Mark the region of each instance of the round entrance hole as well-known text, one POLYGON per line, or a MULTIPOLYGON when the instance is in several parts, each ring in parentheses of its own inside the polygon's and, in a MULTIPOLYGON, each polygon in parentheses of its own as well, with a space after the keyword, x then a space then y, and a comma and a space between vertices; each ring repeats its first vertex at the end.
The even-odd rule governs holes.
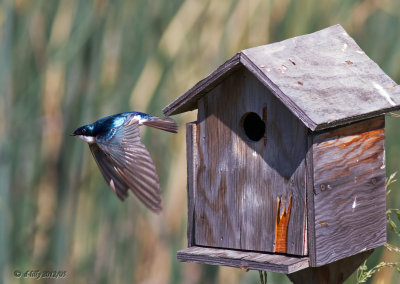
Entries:
POLYGON ((242 118, 241 119, 243 128, 246 135, 249 140, 256 142, 260 140, 260 139, 264 137, 265 131, 265 124, 263 120, 257 114, 253 112, 249 112, 249 113, 244 114, 242 118))

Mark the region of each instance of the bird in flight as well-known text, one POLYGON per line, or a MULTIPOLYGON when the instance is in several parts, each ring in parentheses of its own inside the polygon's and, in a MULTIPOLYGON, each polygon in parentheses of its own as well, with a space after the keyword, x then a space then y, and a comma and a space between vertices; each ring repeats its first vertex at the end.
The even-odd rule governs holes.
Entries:
POLYGON ((128 195, 128 188, 132 191, 140 201, 144 203, 148 208, 154 212, 160 212, 162 208, 160 195, 161 191, 158 176, 156 172, 155 166, 148 151, 140 139, 139 126, 144 125, 176 134, 178 128, 177 124, 173 119, 165 117, 163 118, 139 112, 125 112, 106 117, 98 120, 94 123, 82 126, 76 129, 71 135, 75 136, 88 143, 91 152, 99 168, 107 183, 111 188, 120 200, 124 200, 128 195))

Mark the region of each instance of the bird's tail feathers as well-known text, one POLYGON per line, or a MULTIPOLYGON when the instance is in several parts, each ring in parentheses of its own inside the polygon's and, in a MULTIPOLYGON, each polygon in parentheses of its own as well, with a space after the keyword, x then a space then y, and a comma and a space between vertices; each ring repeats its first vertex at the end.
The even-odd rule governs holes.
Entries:
POLYGON ((178 127, 176 121, 171 118, 166 117, 162 118, 157 117, 156 119, 148 120, 143 122, 143 124, 151 127, 169 132, 173 133, 177 133, 178 127))

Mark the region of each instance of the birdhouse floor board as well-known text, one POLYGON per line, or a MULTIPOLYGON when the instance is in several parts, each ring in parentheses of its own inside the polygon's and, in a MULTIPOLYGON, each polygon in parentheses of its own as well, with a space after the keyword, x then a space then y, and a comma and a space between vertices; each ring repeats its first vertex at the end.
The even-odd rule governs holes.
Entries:
POLYGON ((193 262, 214 265, 221 265, 242 268, 240 269, 261 270, 289 274, 300 270, 309 267, 309 257, 294 257, 277 254, 262 253, 215 248, 194 246, 189 248, 178 251, 177 256, 178 261, 185 262, 193 262))

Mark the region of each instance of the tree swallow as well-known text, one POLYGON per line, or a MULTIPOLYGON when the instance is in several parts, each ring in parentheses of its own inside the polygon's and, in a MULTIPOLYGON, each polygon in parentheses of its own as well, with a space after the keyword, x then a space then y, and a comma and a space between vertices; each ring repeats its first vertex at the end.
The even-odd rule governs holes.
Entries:
POLYGON ((139 112, 126 112, 109 116, 96 121, 94 123, 82 126, 76 129, 71 135, 75 136, 88 143, 92 154, 103 176, 108 184, 120 200, 124 200, 128 195, 128 188, 132 191, 140 201, 144 203, 148 208, 155 212, 160 212, 162 208, 160 195, 161 191, 158 178, 154 164, 149 153, 140 138, 139 126, 144 125, 173 133, 177 133, 178 126, 174 120, 166 117, 162 118, 139 112))

